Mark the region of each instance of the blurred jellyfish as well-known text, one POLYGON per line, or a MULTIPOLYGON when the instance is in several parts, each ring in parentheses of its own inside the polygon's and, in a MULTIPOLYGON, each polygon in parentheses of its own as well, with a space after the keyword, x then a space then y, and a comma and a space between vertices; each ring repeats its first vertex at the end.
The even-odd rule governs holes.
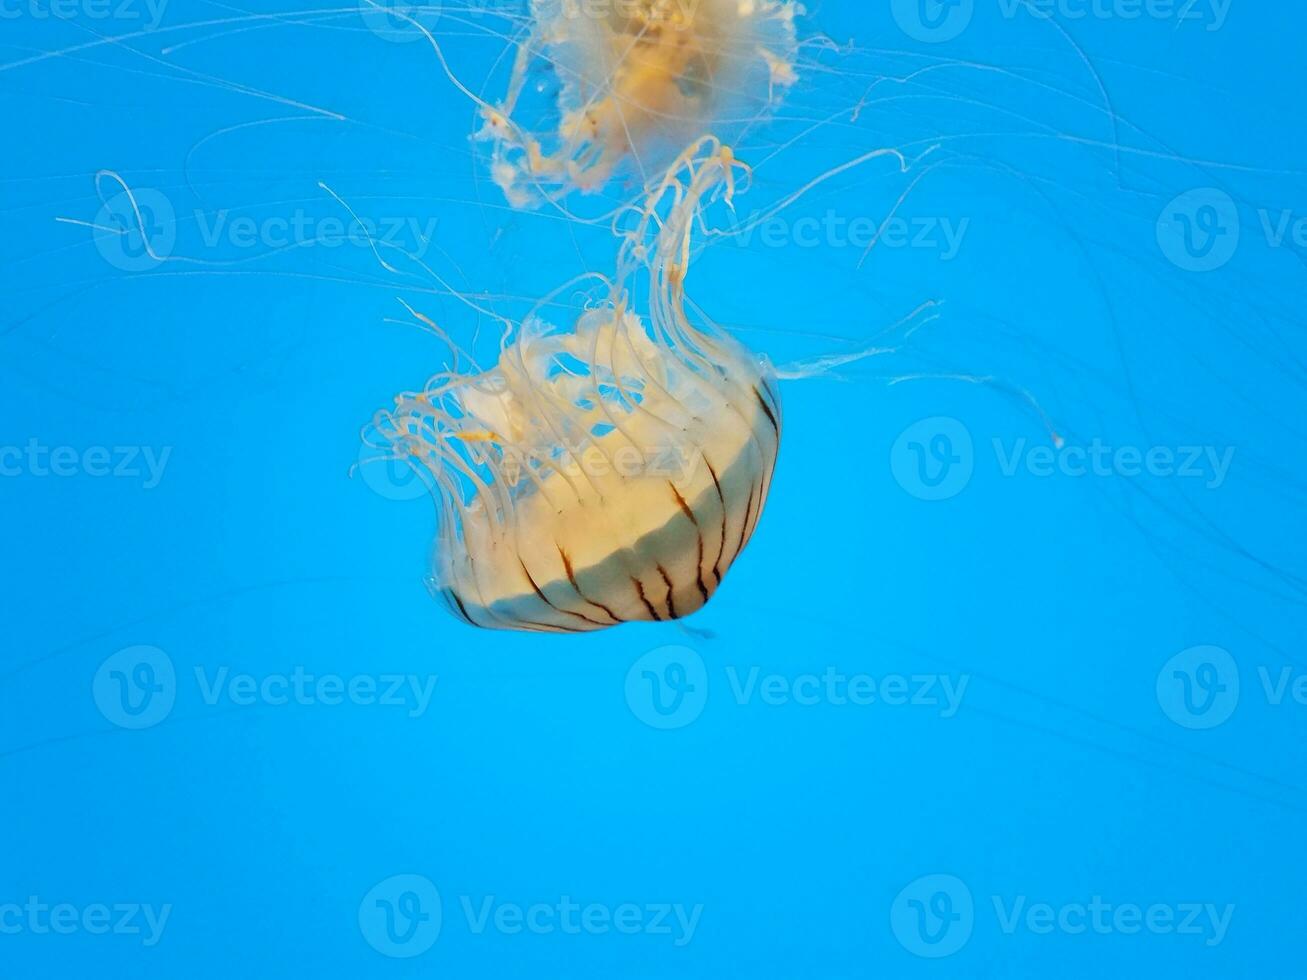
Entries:
POLYGON ((492 142, 492 175, 513 207, 527 207, 561 199, 574 189, 594 192, 624 167, 646 181, 688 143, 708 132, 733 141, 741 128, 764 115, 796 79, 797 40, 794 19, 801 10, 793 0, 532 0, 532 30, 518 49, 506 98, 500 105, 480 104, 485 123, 479 136, 492 142), (542 64, 558 78, 557 94, 543 110, 534 114, 522 99, 532 69, 542 64))
POLYGON ((617 273, 603 301, 585 310, 570 329, 555 329, 534 314, 506 333, 496 367, 461 371, 457 348, 453 369, 433 377, 422 392, 401 394, 373 423, 380 444, 427 476, 438 504, 438 529, 430 586, 466 622, 487 628, 567 632, 597 630, 628 621, 678 620, 707 604, 750 538, 765 505, 781 433, 780 409, 771 366, 712 325, 696 325, 686 316, 684 287, 691 251, 691 232, 705 203, 732 196, 742 165, 713 138, 693 144, 660 180, 651 182, 620 247, 617 273), (647 292, 648 319, 631 310, 632 290, 647 292))

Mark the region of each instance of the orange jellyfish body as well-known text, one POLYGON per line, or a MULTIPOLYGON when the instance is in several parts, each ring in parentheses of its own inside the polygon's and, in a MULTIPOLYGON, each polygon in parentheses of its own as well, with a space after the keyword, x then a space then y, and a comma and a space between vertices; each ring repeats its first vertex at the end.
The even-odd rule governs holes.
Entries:
POLYGON ((561 198, 573 190, 596 191, 623 166, 645 179, 688 143, 709 132, 731 139, 730 125, 748 125, 773 107, 782 91, 795 82, 796 34, 794 18, 801 9, 791 0, 532 0, 532 33, 518 50, 506 99, 498 106, 482 105, 485 125, 480 135, 493 143, 491 173, 513 207, 525 207, 561 198), (538 61, 546 63, 561 83, 553 125, 536 127, 519 118, 520 101, 530 67, 538 61))
POLYGON ((641 318, 627 308, 629 292, 615 289, 607 303, 586 311, 570 329, 557 330, 530 318, 507 338, 495 368, 474 374, 440 374, 421 392, 403 395, 376 423, 390 450, 421 469, 435 489, 440 521, 430 585, 467 622, 488 628, 567 632, 603 629, 627 621, 677 619, 706 604, 742 551, 763 511, 780 442, 781 410, 770 365, 712 326, 696 326, 685 314, 683 294, 691 229, 706 193, 729 191, 736 164, 727 150, 705 139, 654 187, 619 260, 618 284, 640 269, 648 271, 649 317, 641 318), (674 202, 660 216, 659 202, 674 202))

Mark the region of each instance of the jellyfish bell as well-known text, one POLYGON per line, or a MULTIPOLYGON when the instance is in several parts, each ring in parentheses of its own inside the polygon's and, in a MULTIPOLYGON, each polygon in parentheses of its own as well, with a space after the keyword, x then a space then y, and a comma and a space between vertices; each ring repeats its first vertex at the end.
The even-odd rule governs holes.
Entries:
POLYGON ((797 36, 794 17, 802 10, 793 0, 532 0, 532 32, 518 48, 506 97, 500 105, 482 104, 482 138, 492 142, 491 173, 513 207, 527 207, 558 200, 574 190, 596 191, 625 166, 642 179, 666 164, 690 140, 710 131, 732 139, 731 125, 745 126, 770 110, 796 78, 797 36), (524 100, 530 71, 542 63, 557 76, 560 88, 545 112, 533 117, 524 100))
POLYGON ((627 284, 636 269, 648 270, 649 317, 639 317, 629 307, 631 290, 618 287, 564 330, 530 316, 505 339, 497 363, 490 369, 438 374, 422 392, 404 394, 374 424, 392 451, 423 471, 434 488, 439 523, 430 585, 465 622, 489 628, 561 632, 597 630, 630 621, 674 620, 694 613, 710 600, 750 539, 766 501, 780 441, 781 415, 771 365, 710 324, 694 324, 685 314, 683 293, 693 224, 706 194, 730 188, 738 163, 709 139, 691 165, 660 180, 622 245, 617 286, 627 284))

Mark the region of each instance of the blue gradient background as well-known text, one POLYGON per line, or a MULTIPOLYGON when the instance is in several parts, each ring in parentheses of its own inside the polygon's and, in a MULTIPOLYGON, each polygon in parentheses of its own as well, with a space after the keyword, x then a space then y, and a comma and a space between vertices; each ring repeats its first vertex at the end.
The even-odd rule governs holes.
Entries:
MULTIPOLYGON (((757 535, 691 633, 667 623, 564 638, 468 630, 428 599, 422 584, 434 515, 382 470, 356 472, 360 427, 399 390, 419 386, 446 358, 437 340, 405 324, 401 297, 469 345, 493 343, 493 324, 415 274, 390 274, 359 244, 278 249, 205 234, 215 217, 349 219, 321 181, 359 214, 436 230, 422 259, 451 285, 508 316, 579 272, 608 265, 613 243, 602 230, 507 210, 481 171, 471 108, 445 80, 429 47, 382 38, 356 8, 281 9, 279 20, 196 0, 171 0, 156 31, 137 18, 41 17, 46 5, 7 6, 0 27, 0 190, 0 445, 171 449, 162 479, 45 475, 21 464, 0 479, 5 637, 0 662, 0 977, 534 977, 1301 976, 1305 706, 1267 697, 1261 677, 1304 674, 1303 249, 1268 242, 1261 213, 1307 218, 1299 73, 1307 15, 1296 5, 1231 3, 1223 22, 1122 14, 1134 7, 1061 4, 1052 20, 987 0, 941 9, 943 32, 923 32, 912 3, 815 3, 805 26, 855 50, 807 50, 804 76, 779 119, 739 143, 759 178, 738 211, 754 214, 824 171, 881 145, 934 153, 898 212, 908 220, 967 222, 956 256, 929 243, 862 251, 838 241, 725 242, 704 252, 689 281, 696 303, 779 363, 858 349, 928 299, 940 316, 877 358, 783 388, 786 431, 776 482, 757 535), (1226 479, 1006 474, 994 446, 1050 446, 1047 428, 1018 389, 1027 390, 1069 445, 1234 449, 1226 479), (237 674, 436 675, 431 705, 207 703, 195 678, 237 674), (1224 936, 1004 930, 995 906, 1086 903, 1235 906, 1224 936), (660 933, 476 930, 463 909, 493 904, 703 905, 691 941, 660 933), (956 715, 930 705, 772 704, 731 680, 766 675, 945 676, 968 684, 956 715), (169 260, 141 272, 115 267, 84 223, 97 220, 96 171, 164 196, 176 219, 169 260), (98 707, 108 657, 139 644, 159 648, 175 669, 172 710, 156 726, 128 731, 98 707), (436 942, 401 959, 382 954, 373 887, 405 873, 429 880, 444 910, 436 942), (1239 247, 1221 266, 1195 272, 1156 229, 1174 198, 1198 188, 1229 195, 1215 213, 1239 247), (171 906, 157 945, 136 934, 40 931, 10 906, 44 903, 171 906), (916 449, 945 431, 955 462, 949 499, 924 500, 916 449), (1186 713, 1171 658, 1199 645, 1222 648, 1188 664, 1216 707, 1186 713), (666 717, 642 673, 687 667, 696 689, 666 717), (989 385, 894 378, 947 374, 994 377, 989 385)), ((829 179, 785 216, 883 219, 912 180, 884 159, 829 179)), ((433 23, 460 78, 498 92, 503 20, 449 6, 433 23)))

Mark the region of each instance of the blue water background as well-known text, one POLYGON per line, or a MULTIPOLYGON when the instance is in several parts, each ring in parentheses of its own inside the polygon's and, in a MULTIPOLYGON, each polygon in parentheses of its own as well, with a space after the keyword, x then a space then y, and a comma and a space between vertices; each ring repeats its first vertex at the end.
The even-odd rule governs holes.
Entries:
MULTIPOLYGON (((1014 4, 816 3, 803 29, 826 32, 780 118, 745 135, 738 155, 760 165, 736 213, 754 216, 818 175, 881 146, 929 154, 906 176, 886 157, 831 178, 789 209, 773 240, 726 241, 702 253, 689 279, 695 302, 779 365, 882 344, 893 351, 813 379, 783 383, 785 438, 769 504, 754 540, 690 632, 665 623, 562 638, 469 630, 425 595, 433 510, 392 472, 359 470, 361 427, 400 390, 416 388, 448 361, 441 343, 412 325, 401 298, 483 353, 497 328, 451 292, 512 318, 570 277, 612 265, 608 231, 505 207, 468 135, 477 121, 426 44, 351 6, 256 20, 224 4, 171 0, 156 26, 143 3, 106 18, 87 2, 60 19, 34 1, 1 21, 0 443, 12 450, 0 489, 5 640, 0 658, 0 977, 53 977, 1252 977, 1301 975, 1304 773, 1303 637, 1303 250, 1292 229, 1307 215, 1300 71, 1307 15, 1297 4, 1159 5, 1061 3, 1050 21, 1014 4), (256 684, 294 674, 434 682, 429 703, 316 693, 303 704, 205 686, 248 673, 256 684), (1078 473, 1052 448, 1100 446, 1234 454, 1227 473, 1078 473), (122 185, 166 201, 169 260, 158 264, 87 227, 122 185), (334 231, 349 209, 402 230, 449 291, 334 231), (1079 929, 1075 907, 1097 901, 1185 918, 1190 903, 1233 912, 1218 934, 1204 909, 1184 931, 1121 918, 1079 929), (898 209, 913 235, 864 250, 828 232, 830 218, 882 220, 925 167, 898 209), (167 908, 164 928, 96 927, 95 906, 167 908), (834 674, 876 683, 875 703, 856 704, 804 679, 834 674), (318 243, 279 250, 266 230, 300 216, 318 243), (143 719, 113 699, 137 681, 158 690, 143 719), (30 445, 75 453, 66 477, 31 462, 30 445), (27 908, 31 900, 74 909, 65 930, 27 908), (693 930, 654 919, 660 905, 698 912, 693 930), (893 325, 929 300, 938 316, 912 332, 893 325), (566 927, 563 902, 599 908, 589 926, 566 927), (105 448, 124 472, 97 476, 92 447, 105 448), (630 935, 610 923, 624 902, 636 907, 630 935), (249 244, 227 224, 241 216, 262 229, 249 244), (940 701, 945 683, 967 686, 955 711, 940 701), (945 224, 965 230, 955 253, 936 235, 945 224), (514 926, 513 908, 539 906, 534 926, 514 926), (153 480, 143 450, 167 462, 153 480)), ((503 83, 504 19, 448 5, 432 23, 459 78, 491 94, 503 83)))

